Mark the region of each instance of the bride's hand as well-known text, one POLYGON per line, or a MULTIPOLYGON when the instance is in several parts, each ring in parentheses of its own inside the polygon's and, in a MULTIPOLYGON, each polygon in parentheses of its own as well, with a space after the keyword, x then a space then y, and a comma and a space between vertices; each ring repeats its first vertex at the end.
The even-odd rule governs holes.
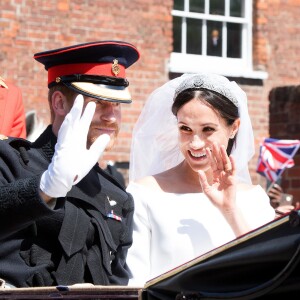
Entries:
POLYGON ((210 200, 210 201, 224 213, 232 213, 233 210, 235 210, 236 188, 236 182, 235 178, 236 170, 234 159, 232 156, 228 156, 225 149, 224 145, 219 145, 213 142, 212 149, 207 148, 206 151, 207 156, 209 159, 213 176, 211 184, 208 181, 206 175, 203 171, 199 171, 199 179, 203 192, 210 200))

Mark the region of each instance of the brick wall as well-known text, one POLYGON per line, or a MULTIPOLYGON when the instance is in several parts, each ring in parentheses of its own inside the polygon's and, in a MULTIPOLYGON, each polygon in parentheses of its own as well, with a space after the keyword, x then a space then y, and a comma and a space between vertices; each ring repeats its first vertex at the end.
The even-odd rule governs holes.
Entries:
MULTIPOLYGON (((269 93, 273 88, 299 84, 300 72, 300 40, 296 37, 300 37, 300 29, 298 17, 300 13, 300 0, 294 0, 286 1, 282 0, 256 0, 253 6, 254 17, 253 22, 253 53, 254 69, 268 72, 268 78, 264 80, 262 86, 250 87, 244 87, 248 95, 251 117, 253 124, 257 150, 254 158, 250 163, 253 181, 265 185, 265 179, 255 172, 259 147, 259 142, 265 137, 272 136, 274 132, 269 132, 269 128, 275 120, 269 118, 269 93)), ((282 133, 282 137, 288 137, 289 132, 282 133)))
POLYGON ((140 0, 87 0, 83 1, 75 0, 49 0, 45 1, 31 0, 0 0, 0 23, 1 33, 0 56, 0 76, 12 80, 22 89, 25 107, 26 111, 36 109, 41 120, 49 124, 47 97, 47 74, 43 67, 32 58, 34 53, 83 42, 102 40, 124 40, 137 46, 142 58, 127 72, 134 101, 130 106, 123 105, 123 122, 119 140, 113 152, 105 157, 114 161, 129 161, 129 154, 130 140, 132 128, 142 108, 144 99, 154 88, 168 80, 166 69, 167 60, 172 49, 172 21, 170 13, 173 4, 172 0, 160 1, 154 0, 150 1, 140 0))
MULTIPOLYGON (((269 108, 270 114, 270 135, 275 138, 282 139, 300 139, 300 117, 299 119, 300 111, 300 85, 296 86, 287 86, 274 88, 270 94, 270 104, 269 108)), ((295 199, 300 199, 300 153, 299 152, 294 156, 295 166, 284 171, 282 177, 282 186, 287 194, 288 193, 293 195, 295 199)))

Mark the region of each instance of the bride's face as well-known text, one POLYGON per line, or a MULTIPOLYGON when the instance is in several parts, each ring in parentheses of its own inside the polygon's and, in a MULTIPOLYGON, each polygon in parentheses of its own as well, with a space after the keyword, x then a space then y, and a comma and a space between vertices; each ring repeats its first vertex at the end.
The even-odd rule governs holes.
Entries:
POLYGON ((202 170, 207 171, 210 167, 209 161, 206 155, 205 148, 211 148, 214 141, 220 145, 224 145, 227 148, 229 138, 234 134, 235 134, 238 128, 238 122, 236 122, 232 125, 228 126, 225 120, 214 110, 195 98, 182 106, 177 113, 179 136, 179 147, 186 161, 194 171, 202 170))

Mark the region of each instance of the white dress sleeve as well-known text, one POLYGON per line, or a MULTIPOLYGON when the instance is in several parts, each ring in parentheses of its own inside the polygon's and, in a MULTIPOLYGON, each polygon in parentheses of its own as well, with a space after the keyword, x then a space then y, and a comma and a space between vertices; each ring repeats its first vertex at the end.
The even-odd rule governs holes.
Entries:
POLYGON ((275 211, 270 204, 270 199, 265 191, 260 185, 256 185, 251 191, 246 191, 238 192, 237 202, 240 207, 243 215, 248 225, 253 230, 269 222, 274 220, 275 216, 275 211))
POLYGON ((133 230, 133 245, 129 248, 127 256, 127 264, 129 268, 131 273, 131 277, 128 285, 133 286, 143 286, 147 280, 149 280, 151 266, 150 265, 150 254, 151 232, 149 219, 148 214, 147 202, 145 198, 147 194, 141 186, 134 183, 128 183, 127 191, 132 194, 134 201, 135 209, 134 207, 133 230))

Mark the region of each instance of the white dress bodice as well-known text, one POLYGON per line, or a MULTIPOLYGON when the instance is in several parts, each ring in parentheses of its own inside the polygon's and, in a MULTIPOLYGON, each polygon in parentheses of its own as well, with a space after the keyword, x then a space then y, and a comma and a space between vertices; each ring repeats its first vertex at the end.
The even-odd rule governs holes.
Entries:
MULTIPOLYGON (((132 274, 129 284, 143 286, 145 282, 197 257, 236 238, 233 231, 221 213, 209 200, 203 193, 196 193, 178 194, 156 191, 131 181, 126 190, 132 194, 135 202, 133 245, 128 251, 127 262, 132 274)), ((237 191, 237 204, 247 223, 252 230, 274 219, 275 213, 269 202, 269 198, 261 186, 257 185, 246 191, 237 191)))

